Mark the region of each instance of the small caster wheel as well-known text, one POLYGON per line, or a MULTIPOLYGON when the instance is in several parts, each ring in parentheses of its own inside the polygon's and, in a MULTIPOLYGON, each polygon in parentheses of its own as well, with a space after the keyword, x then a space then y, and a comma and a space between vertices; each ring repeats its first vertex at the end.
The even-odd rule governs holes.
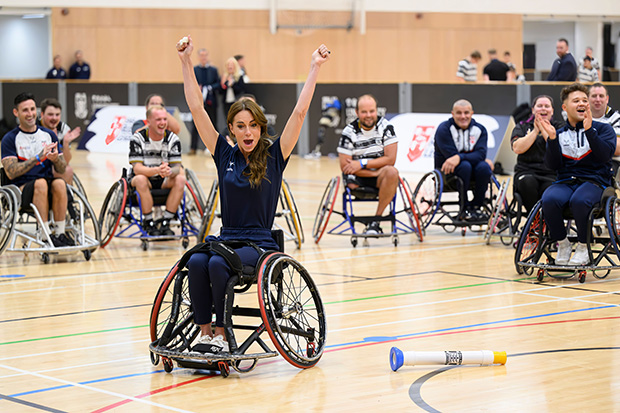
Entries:
POLYGON ((164 369, 165 372, 169 373, 173 370, 174 366, 172 360, 166 357, 163 357, 162 360, 163 365, 164 369))
POLYGON ((579 283, 584 283, 586 278, 586 271, 579 271, 579 275, 578 277, 579 283))
POLYGON ((392 239, 393 244, 396 248, 398 246, 399 242, 398 236, 394 236, 392 239))
POLYGON ((357 238, 353 237, 351 239, 351 245, 355 248, 357 246, 358 242, 357 238))
POLYGON ((466 228, 462 228, 461 231, 461 235, 464 237, 466 234, 466 228))
POLYGON ((185 238, 182 239, 182 246, 185 250, 188 247, 189 243, 189 239, 185 237, 185 238))
POLYGON ((91 251, 89 250, 84 250, 83 253, 84 257, 86 261, 90 261, 90 260, 92 256, 91 251))
POLYGON ((537 280, 538 282, 542 282, 544 278, 544 275, 545 273, 543 269, 539 269, 537 273, 537 280))
POLYGON ((229 376, 230 371, 228 363, 223 361, 219 361, 218 363, 218 367, 221 374, 223 378, 225 378, 229 376))
POLYGON ((50 260, 49 254, 47 253, 42 253, 41 255, 41 259, 44 264, 48 264, 50 260))
POLYGON ((147 251, 149 246, 147 241, 146 240, 142 240, 141 244, 141 248, 143 251, 147 251))
POLYGON ((151 352, 150 353, 150 357, 151 363, 155 366, 159 365, 160 357, 158 354, 151 352))

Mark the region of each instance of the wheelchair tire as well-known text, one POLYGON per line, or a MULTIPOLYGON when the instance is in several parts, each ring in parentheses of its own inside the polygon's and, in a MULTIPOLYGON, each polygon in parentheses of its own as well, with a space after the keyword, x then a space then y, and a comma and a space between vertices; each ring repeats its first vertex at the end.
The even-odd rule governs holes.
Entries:
POLYGON ((326 229, 334 207, 336 198, 338 194, 338 190, 340 183, 340 175, 332 178, 326 187, 320 202, 318 210, 314 222, 312 234, 316 244, 318 244, 326 229))
POLYGON ((76 173, 73 176, 73 181, 72 186, 76 188, 84 197, 86 199, 87 199, 87 195, 82 183, 81 182, 76 173))
POLYGON ((525 262, 533 260, 537 261, 541 254, 540 250, 542 247, 544 235, 546 231, 546 224, 543 220, 541 203, 540 200, 534 207, 530 213, 519 239, 515 253, 514 261, 516 270, 520 274, 532 275, 534 267, 521 267, 518 262, 525 262))
POLYGON ((441 175, 438 171, 435 170, 424 175, 417 185, 412 197, 419 210, 419 218, 423 227, 426 229, 431 223, 440 206, 441 196, 443 189, 443 183, 441 175))
POLYGON ((506 227, 500 229, 500 239, 503 245, 508 245, 515 244, 513 240, 515 236, 519 235, 519 227, 522 217, 522 202, 521 197, 516 193, 509 205, 505 215, 506 223, 506 227), (508 230, 508 236, 502 236, 501 233, 508 230))
POLYGON ((164 278, 155 297, 149 320, 150 336, 152 342, 158 341, 158 345, 163 345, 172 350, 182 351, 196 338, 200 331, 199 327, 193 323, 193 311, 190 304, 189 289, 189 282, 187 273, 178 269, 178 262, 164 278))
POLYGON ((491 214, 483 237, 485 240, 487 245, 489 246, 492 235, 499 234, 501 230, 506 230, 506 226, 500 224, 503 218, 505 219, 509 207, 507 203, 506 198, 510 178, 509 178, 501 184, 499 192, 491 209, 491 214))
POLYGON ((186 189, 187 191, 184 195, 184 208, 180 208, 179 214, 183 213, 184 214, 182 218, 185 225, 181 225, 182 229, 192 234, 196 234, 198 243, 200 242, 199 235, 199 230, 202 225, 203 208, 196 192, 188 182, 186 182, 186 189))
POLYGON ((121 178, 119 181, 115 182, 108 192, 104 200, 100 213, 99 218, 101 245, 102 249, 110 243, 119 225, 121 219, 123 215, 127 199, 128 184, 126 178, 121 178))
POLYGON ((16 224, 18 203, 15 194, 11 190, 0 188, 0 254, 6 249, 16 224))
POLYGON ((214 180, 211 187, 204 211, 201 224, 198 235, 198 242, 204 242, 206 236, 208 236, 215 217, 218 203, 219 195, 219 188, 218 181, 214 180))
POLYGON ((283 214, 287 224, 289 231, 294 237, 298 249, 300 249, 302 244, 305 240, 299 212, 296 205, 288 183, 283 178, 280 196, 280 200, 281 208, 286 211, 283 214))
MULTIPOLYGON (((402 177, 399 177, 399 185, 401 196, 404 206, 405 213, 407 214, 411 227, 418 237, 419 241, 423 243, 423 239, 425 228, 421 224, 419 218, 419 209, 416 204, 414 198, 412 198, 412 192, 410 187, 406 179, 402 177)), ((397 246, 398 242, 399 241, 395 241, 394 245, 397 246)))
POLYGON ((258 275, 258 296, 261 315, 266 329, 277 351, 291 364, 299 368, 308 368, 314 366, 322 356, 325 347, 326 327, 324 310, 321 298, 314 282, 304 267, 298 262, 284 253, 274 252, 267 256, 260 265, 258 275))
POLYGON ((189 169, 185 169, 185 172, 187 180, 187 184, 189 185, 190 189, 195 196, 200 206, 201 211, 205 210, 207 200, 201 185, 200 184, 194 171, 189 169))
POLYGON ((101 230, 100 225, 97 220, 96 215, 85 195, 81 192, 70 186, 69 187, 73 197, 69 198, 72 202, 68 209, 78 212, 83 205, 84 211, 81 211, 85 221, 80 223, 78 217, 73 217, 67 212, 67 218, 66 231, 70 232, 77 245, 90 245, 89 252, 93 251, 100 245, 101 237, 101 230))
POLYGON ((615 197, 611 197, 607 199, 606 207, 606 212, 605 216, 607 227, 611 242, 618 258, 620 259, 620 200, 615 197))

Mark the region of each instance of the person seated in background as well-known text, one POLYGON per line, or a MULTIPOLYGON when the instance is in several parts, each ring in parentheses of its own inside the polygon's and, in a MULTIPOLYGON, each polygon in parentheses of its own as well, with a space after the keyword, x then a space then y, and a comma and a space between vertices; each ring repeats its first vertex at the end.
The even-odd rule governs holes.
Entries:
POLYGON ((51 98, 46 98, 41 103, 41 112, 40 125, 54 132, 58 139, 66 165, 65 173, 60 174, 54 169, 54 176, 63 178, 68 184, 73 185, 73 169, 69 164, 72 158, 71 143, 80 136, 81 128, 79 127, 72 129, 65 123, 60 120, 62 108, 58 100, 51 98))
MULTIPOLYGON (((163 97, 158 94, 152 94, 146 97, 145 103, 145 107, 147 110, 152 106, 160 106, 165 107, 165 103, 163 97)), ((181 127, 179 123, 171 114, 167 112, 167 117, 168 129, 178 135, 180 133, 181 127)), ((148 124, 146 120, 139 120, 134 122, 132 126, 132 133, 135 133, 140 130, 147 128, 148 124)))
POLYGON ((61 67, 62 60, 60 55, 56 55, 53 59, 53 67, 48 71, 46 75, 46 79, 67 79, 67 74, 64 68, 61 67))
POLYGON ((549 168, 544 163, 548 134, 541 124, 544 121, 549 122, 556 130, 563 125, 553 119, 553 99, 546 95, 538 95, 532 102, 531 116, 527 120, 516 125, 511 134, 511 148, 517 155, 517 162, 514 169, 513 192, 520 195, 524 206, 528 214, 541 197, 544 192, 556 179, 556 171, 549 168))
MULTIPOLYGON (((344 176, 344 184, 352 189, 359 187, 375 187, 379 189, 379 197, 375 217, 380 218, 396 193, 399 181, 399 172, 394 166, 396 160, 398 143, 393 125, 383 117, 377 116, 377 100, 371 95, 367 94, 362 96, 357 100, 356 113, 358 117, 350 123, 343 129, 337 150, 339 155, 340 166, 344 176)), ((381 234, 380 219, 369 223, 364 233, 368 235, 381 234)))
POLYGON ((62 179, 53 176, 54 171, 61 175, 65 173, 66 164, 55 133, 37 125, 37 110, 34 96, 30 93, 20 93, 14 100, 13 114, 19 119, 19 126, 6 134, 1 141, 2 164, 9 183, 18 186, 22 193, 21 208, 34 204, 40 215, 43 224, 51 235, 51 241, 55 247, 72 246, 74 242, 70 235, 65 232, 65 223, 68 201, 66 182, 62 179), (49 223, 50 202, 54 221, 49 223))
POLYGON ((587 265, 590 261, 587 242, 589 228, 588 223, 589 214, 594 205, 600 201, 604 188, 611 185, 612 171, 611 160, 616 148, 616 135, 610 125, 593 120, 588 97, 588 88, 581 83, 574 83, 562 89, 561 93, 562 107, 567 116, 567 125, 556 131, 550 121, 542 119, 539 123, 547 136, 547 146, 545 154, 545 163, 550 169, 557 170, 558 180, 542 194, 542 207, 544 219, 548 227, 551 241, 558 241, 558 250, 555 263, 559 265, 587 265), (568 206, 571 210, 577 231, 578 244, 572 257, 572 245, 568 238, 563 213, 568 206))
POLYGON ((617 137, 616 149, 612 160, 613 170, 613 174, 615 177, 620 165, 620 112, 609 107, 609 95, 606 87, 601 83, 595 83, 589 87, 589 99, 593 120, 611 125, 617 137))
POLYGON ((168 129, 166 109, 162 106, 150 106, 146 113, 148 127, 137 132, 131 137, 130 144, 129 161, 132 166, 132 172, 130 176, 130 182, 140 196, 143 216, 142 229, 152 236, 171 236, 175 234, 170 228, 170 222, 175 216, 183 196, 186 180, 181 167, 181 144, 178 136, 168 129), (170 189, 162 218, 155 222, 153 218, 153 198, 150 190, 159 188, 170 189))
POLYGON ((439 170, 448 178, 453 174, 461 179, 463 187, 458 187, 459 197, 464 196, 459 202, 462 208, 457 219, 474 222, 486 221, 488 217, 483 208, 486 193, 492 176, 491 164, 486 160, 488 135, 485 127, 475 121, 472 117, 474 112, 471 103, 463 98, 453 103, 452 118, 441 123, 437 128, 434 139, 435 153, 435 168, 439 170), (474 183, 474 196, 471 202, 467 199, 467 193, 472 179, 474 183))

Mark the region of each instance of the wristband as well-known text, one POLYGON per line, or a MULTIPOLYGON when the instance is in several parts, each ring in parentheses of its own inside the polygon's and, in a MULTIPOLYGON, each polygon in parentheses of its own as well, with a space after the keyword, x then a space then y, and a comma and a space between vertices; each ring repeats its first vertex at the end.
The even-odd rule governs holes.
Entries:
POLYGON ((41 164, 41 160, 38 154, 36 155, 35 156, 35 157, 38 162, 37 164, 39 165, 41 164))
POLYGON ((366 169, 366 168, 368 161, 367 159, 360 159, 360 164, 362 169, 366 169))

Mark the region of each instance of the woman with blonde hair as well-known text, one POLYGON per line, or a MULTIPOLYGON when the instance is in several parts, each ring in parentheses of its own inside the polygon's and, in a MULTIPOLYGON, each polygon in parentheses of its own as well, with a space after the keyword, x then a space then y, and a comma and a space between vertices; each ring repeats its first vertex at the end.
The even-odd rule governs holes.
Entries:
POLYGON ((237 101, 239 97, 246 93, 245 83, 240 66, 236 59, 233 57, 229 57, 226 62, 224 73, 221 79, 221 90, 223 95, 224 107, 224 113, 227 114, 233 103, 237 101))

